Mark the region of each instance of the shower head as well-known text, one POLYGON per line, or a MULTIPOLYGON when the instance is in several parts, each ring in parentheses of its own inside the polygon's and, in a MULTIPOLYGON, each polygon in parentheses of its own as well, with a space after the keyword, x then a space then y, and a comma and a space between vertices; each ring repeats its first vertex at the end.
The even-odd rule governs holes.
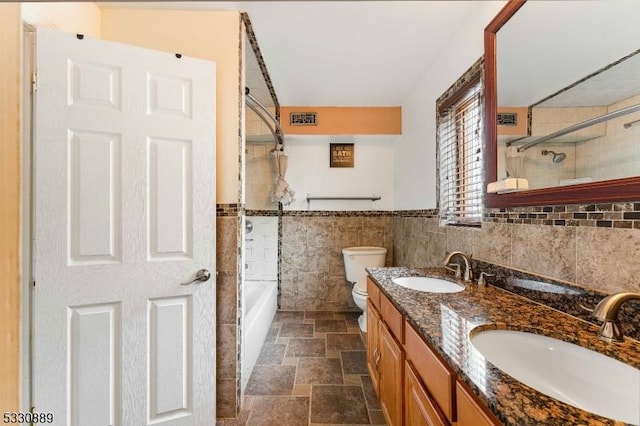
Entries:
POLYGON ((553 151, 547 150, 542 150, 542 155, 554 154, 552 159, 553 163, 559 163, 566 159, 566 154, 564 153, 557 153, 553 151))

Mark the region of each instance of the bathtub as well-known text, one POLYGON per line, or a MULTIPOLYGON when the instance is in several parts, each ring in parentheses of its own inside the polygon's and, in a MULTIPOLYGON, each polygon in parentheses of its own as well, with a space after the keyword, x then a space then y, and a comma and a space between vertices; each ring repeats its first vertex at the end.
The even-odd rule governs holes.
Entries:
POLYGON ((277 308, 277 285, 275 281, 246 281, 243 286, 242 353, 242 367, 241 384, 243 392, 260 353, 261 349, 269 330, 277 308))

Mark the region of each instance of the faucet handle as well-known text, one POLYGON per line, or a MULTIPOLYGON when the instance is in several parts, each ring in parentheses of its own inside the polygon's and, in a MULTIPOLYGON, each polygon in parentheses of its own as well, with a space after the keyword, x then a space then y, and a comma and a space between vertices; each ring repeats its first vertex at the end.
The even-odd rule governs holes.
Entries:
POLYGON ((487 283, 485 277, 495 277, 495 274, 491 274, 483 271, 481 272, 477 283, 479 287, 484 287, 487 283))
POLYGON ((456 280, 457 279, 461 279, 462 277, 461 268, 461 264, 457 263, 452 263, 454 264, 449 264, 452 266, 447 265, 446 264, 445 269, 450 270, 448 271, 454 272, 456 280))
POLYGON ((604 340, 608 342, 624 342, 624 337, 622 330, 621 332, 620 323, 616 320, 605 320, 600 327, 598 335, 600 339, 604 340))

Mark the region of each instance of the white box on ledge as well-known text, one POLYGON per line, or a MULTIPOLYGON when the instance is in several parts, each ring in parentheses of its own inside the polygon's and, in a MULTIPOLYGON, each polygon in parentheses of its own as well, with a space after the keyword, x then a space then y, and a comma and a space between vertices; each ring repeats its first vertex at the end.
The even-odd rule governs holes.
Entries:
POLYGON ((507 179, 502 179, 495 182, 492 182, 487 185, 487 193, 503 193, 519 191, 525 190, 529 189, 528 180, 523 178, 505 178, 507 179))

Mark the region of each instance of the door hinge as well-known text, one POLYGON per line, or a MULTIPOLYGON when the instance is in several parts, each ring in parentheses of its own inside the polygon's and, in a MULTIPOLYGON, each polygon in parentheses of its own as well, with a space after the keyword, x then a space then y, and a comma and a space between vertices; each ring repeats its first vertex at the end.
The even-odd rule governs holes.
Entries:
POLYGON ((31 92, 34 93, 37 91, 38 86, 37 71, 33 71, 31 75, 31 92))

